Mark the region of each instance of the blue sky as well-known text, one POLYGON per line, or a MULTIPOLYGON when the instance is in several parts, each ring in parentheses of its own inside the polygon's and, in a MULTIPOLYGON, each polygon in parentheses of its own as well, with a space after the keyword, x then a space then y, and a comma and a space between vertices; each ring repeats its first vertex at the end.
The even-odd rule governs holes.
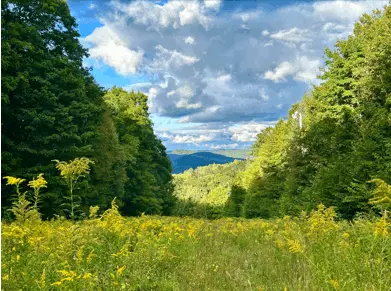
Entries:
POLYGON ((259 1, 178 0, 174 1, 68 1, 72 14, 76 17, 81 35, 81 43, 90 51, 90 57, 85 60, 85 65, 94 67, 92 73, 100 85, 107 88, 117 85, 129 90, 138 90, 149 96, 149 107, 156 134, 160 137, 168 149, 198 149, 245 148, 251 145, 260 131, 287 116, 289 107, 300 100, 305 92, 318 83, 319 68, 323 65, 323 52, 325 47, 332 47, 338 39, 345 38, 352 32, 354 23, 364 13, 369 13, 374 9, 383 7, 388 1, 259 1))

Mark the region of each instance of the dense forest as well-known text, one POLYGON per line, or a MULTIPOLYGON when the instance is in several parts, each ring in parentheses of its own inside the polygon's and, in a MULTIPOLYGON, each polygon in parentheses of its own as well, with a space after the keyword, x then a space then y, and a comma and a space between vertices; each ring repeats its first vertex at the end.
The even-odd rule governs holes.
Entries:
MULTIPOLYGON (((75 190, 82 209, 86 210, 91 204, 107 208, 115 196, 124 214, 135 215, 143 212, 153 214, 169 214, 173 204, 172 188, 171 163, 160 140, 154 134, 151 121, 148 113, 147 96, 115 87, 107 91, 102 88, 95 82, 88 69, 83 66, 83 58, 88 56, 88 52, 80 44, 76 21, 71 15, 66 1, 28 1, 1 1, 2 24, 1 45, 2 61, 1 65, 2 107, 2 176, 16 176, 30 180, 42 172, 48 183, 47 189, 42 192, 39 210, 46 217, 63 214, 62 207, 67 190, 66 186, 57 172, 53 160, 69 161, 79 157, 87 157, 94 162, 89 176, 79 181, 75 190)), ((2 179, 2 210, 9 208, 12 201, 12 193, 2 179)), ((2 211, 5 216, 10 213, 2 211)))

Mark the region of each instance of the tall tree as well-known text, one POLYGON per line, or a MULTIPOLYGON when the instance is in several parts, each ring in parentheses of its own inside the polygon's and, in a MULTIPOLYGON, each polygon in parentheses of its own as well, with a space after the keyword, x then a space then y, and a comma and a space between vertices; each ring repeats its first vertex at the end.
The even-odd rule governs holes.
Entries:
POLYGON ((123 200, 123 213, 130 215, 135 215, 143 212, 151 214, 169 214, 171 208, 174 202, 171 171, 172 171, 171 163, 160 140, 154 134, 151 121, 148 113, 147 96, 139 92, 127 92, 121 88, 113 87, 104 97, 105 102, 111 111, 121 147, 124 157, 127 178, 123 200))
MULTIPOLYGON (((82 64, 83 57, 87 57, 87 51, 83 49, 78 40, 79 35, 75 19, 71 15, 66 1, 60 0, 6 0, 1 3, 2 25, 1 44, 2 66, 2 175, 31 176, 41 172, 45 173, 49 181, 48 195, 53 199, 46 200, 44 207, 47 215, 51 215, 56 206, 58 194, 55 189, 58 184, 52 160, 58 159, 67 161, 79 156, 91 157, 102 110, 102 91, 82 64)), ((6 204, 9 200, 8 192, 2 191, 2 202, 6 204)))

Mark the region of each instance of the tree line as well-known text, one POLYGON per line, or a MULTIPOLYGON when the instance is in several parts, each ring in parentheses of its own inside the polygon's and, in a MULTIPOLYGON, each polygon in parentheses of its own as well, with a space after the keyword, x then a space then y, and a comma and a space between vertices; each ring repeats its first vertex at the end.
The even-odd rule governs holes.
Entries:
MULTIPOLYGON (((45 218, 62 214, 62 206, 67 187, 57 172, 53 160, 68 161, 78 157, 85 157, 94 162, 89 176, 79 183, 77 191, 81 199, 81 205, 85 208, 96 204, 106 209, 115 196, 124 215, 136 215, 144 212, 151 214, 169 214, 174 203, 171 169, 171 164, 163 144, 154 134, 152 124, 148 114, 147 96, 139 92, 129 92, 117 87, 107 90, 98 86, 88 69, 83 66, 83 58, 88 57, 88 52, 79 44, 76 20, 71 15, 66 1, 58 0, 41 1, 37 0, 7 0, 1 2, 2 24, 1 44, 2 126, 2 176, 13 176, 22 177, 30 180, 43 172, 49 188, 41 194, 42 199, 38 207, 45 218)), ((8 187, 2 187, 2 210, 10 206, 13 198, 12 190, 8 187)), ((2 186, 7 182, 2 179, 2 186)))

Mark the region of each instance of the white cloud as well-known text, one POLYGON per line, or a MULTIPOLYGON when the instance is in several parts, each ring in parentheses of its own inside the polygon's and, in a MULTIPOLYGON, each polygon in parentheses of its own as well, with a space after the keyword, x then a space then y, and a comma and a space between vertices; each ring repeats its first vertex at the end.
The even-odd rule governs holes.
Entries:
POLYGON ((300 81, 307 83, 312 83, 316 81, 317 77, 317 76, 320 72, 319 69, 321 64, 320 60, 313 60, 309 59, 306 57, 300 57, 298 61, 297 60, 299 68, 294 76, 294 79, 300 81))
POLYGON ((261 97, 264 101, 267 101, 271 98, 270 97, 266 92, 265 88, 261 88, 259 92, 259 93, 261 97))
POLYGON ((149 88, 153 85, 151 82, 145 82, 143 83, 137 83, 125 86, 123 88, 128 91, 135 90, 133 91, 138 91, 138 90, 142 92, 145 91, 142 89, 149 88))
POLYGON ((252 142, 256 140, 257 136, 262 130, 267 128, 268 127, 273 126, 274 122, 266 123, 261 123, 249 122, 251 123, 240 124, 233 126, 229 127, 228 129, 232 134, 231 140, 241 142, 252 142))
POLYGON ((213 136, 201 135, 197 136, 185 135, 181 136, 176 134, 172 140, 173 143, 187 143, 198 144, 209 141, 213 140, 213 136))
POLYGON ((207 15, 207 9, 213 9, 218 10, 217 7, 218 1, 214 1, 206 5, 194 0, 183 0, 169 1, 163 5, 161 5, 152 2, 139 0, 125 4, 118 2, 114 2, 114 6, 119 10, 126 14, 129 17, 133 19, 134 23, 146 26, 148 29, 158 31, 171 27, 177 29, 183 26, 189 25, 197 23, 201 25, 207 30, 210 19, 207 15))
POLYGON ((222 3, 222 0, 204 0, 204 4, 206 8, 216 10, 216 11, 220 10, 220 7, 222 3))
POLYGON ((195 39, 193 37, 189 36, 185 38, 184 41, 186 44, 191 44, 191 45, 195 43, 195 39))
POLYGON ((97 5, 93 3, 91 3, 88 8, 89 10, 93 10, 97 8, 97 5))
POLYGON ((306 42, 311 41, 312 38, 308 29, 302 29, 295 27, 287 30, 281 30, 276 33, 271 34, 270 36, 271 38, 279 40, 290 43, 295 43, 306 42))
POLYGON ((205 79, 204 77, 204 81, 206 84, 206 86, 203 92, 211 96, 214 96, 222 94, 226 94, 232 91, 230 85, 230 81, 232 80, 232 76, 229 74, 221 74, 223 75, 214 76, 210 76, 206 75, 205 79))
POLYGON ((233 18, 240 19, 244 22, 253 21, 257 19, 261 16, 262 11, 260 10, 252 10, 254 11, 243 12, 235 13, 233 14, 233 18))
POLYGON ((206 146, 212 149, 235 149, 239 147, 239 144, 235 143, 231 144, 210 144, 212 145, 207 144, 206 146))
POLYGON ((335 1, 320 1, 313 3, 314 17, 324 20, 324 19, 338 21, 352 22, 358 19, 362 14, 366 12, 368 13, 377 8, 379 8, 387 4, 387 1, 342 1, 339 0, 335 1))
POLYGON ((286 76, 291 75, 296 72, 296 69, 292 63, 286 61, 281 63, 273 70, 275 71, 270 71, 265 72, 264 77, 266 79, 273 80, 271 81, 278 82, 284 80, 286 76))
POLYGON ((151 65, 150 69, 152 72, 161 71, 166 71, 178 68, 184 66, 192 65, 200 60, 197 57, 185 55, 175 50, 169 50, 160 45, 155 46, 156 52, 156 56, 151 65))
POLYGON ((191 87, 187 86, 183 86, 185 87, 181 87, 174 91, 170 91, 167 95, 170 96, 174 95, 178 95, 180 98, 176 104, 177 109, 178 108, 193 109, 197 109, 203 106, 200 102, 195 103, 191 103, 190 99, 195 95, 194 91, 191 87))
POLYGON ((320 60, 315 59, 314 61, 310 59, 305 56, 300 56, 302 57, 297 57, 295 61, 291 62, 286 61, 279 64, 273 71, 269 71, 265 72, 264 77, 266 79, 271 80, 277 83, 282 81, 286 81, 286 76, 293 76, 293 79, 299 81, 307 83, 315 82, 318 74, 320 73, 319 69, 321 64, 320 60))
MULTIPOLYGON (((285 4, 263 9, 263 3, 259 2, 258 7, 247 9, 245 5, 230 3, 229 8, 219 12, 223 4, 219 1, 190 0, 176 1, 118 1, 114 0, 99 16, 103 26, 82 41, 90 48, 91 57, 85 62, 104 69, 103 64, 110 66, 123 75, 139 74, 148 81, 144 84, 126 86, 149 94, 148 102, 152 116, 180 121, 175 127, 182 128, 192 123, 208 124, 218 123, 225 128, 225 135, 216 133, 219 139, 214 144, 230 144, 233 133, 227 129, 232 123, 245 124, 251 120, 257 123, 267 120, 276 120, 286 116, 289 105, 296 102, 316 79, 322 59, 325 46, 332 47, 338 38, 345 37, 352 31, 354 23, 363 12, 369 12, 376 7, 380 8, 386 3, 381 1, 320 1, 311 3, 285 4)), ((255 136, 247 133, 247 137, 235 131, 234 139, 253 140, 255 136)), ((201 136, 195 132, 179 135, 201 136)))
POLYGON ((104 63, 112 67, 121 75, 126 75, 135 74, 142 60, 144 54, 142 50, 135 51, 128 48, 127 44, 121 40, 117 34, 107 26, 95 28, 94 32, 82 40, 91 46, 89 50, 90 56, 95 59, 100 60, 104 63))
POLYGON ((274 42, 272 40, 270 41, 265 44, 264 43, 264 47, 273 46, 274 42))
POLYGON ((262 32, 262 36, 267 36, 271 33, 267 30, 263 30, 262 32))
POLYGON ((202 107, 202 104, 200 102, 194 103, 189 103, 189 100, 185 98, 182 99, 180 99, 176 104, 177 109, 178 108, 193 109, 197 109, 202 107))
POLYGON ((187 134, 171 134, 167 132, 161 132, 163 133, 158 133, 159 137, 163 139, 169 140, 171 142, 175 144, 198 144, 206 142, 211 141, 215 138, 215 134, 202 134, 198 135, 194 134, 193 135, 187 134))

